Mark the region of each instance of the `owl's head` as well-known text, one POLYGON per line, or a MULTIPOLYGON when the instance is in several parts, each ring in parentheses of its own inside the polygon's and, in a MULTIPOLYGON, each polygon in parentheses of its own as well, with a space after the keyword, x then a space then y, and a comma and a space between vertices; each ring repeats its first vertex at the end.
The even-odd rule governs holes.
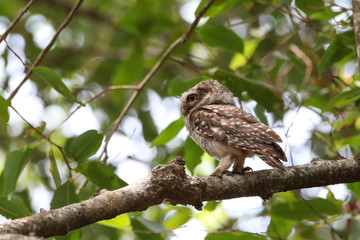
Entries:
POLYGON ((185 118, 192 110, 197 109, 205 105, 214 104, 226 104, 235 105, 234 97, 232 92, 231 92, 224 86, 215 80, 209 79, 211 80, 206 80, 199 83, 190 89, 183 93, 181 97, 180 106, 181 113, 185 118))

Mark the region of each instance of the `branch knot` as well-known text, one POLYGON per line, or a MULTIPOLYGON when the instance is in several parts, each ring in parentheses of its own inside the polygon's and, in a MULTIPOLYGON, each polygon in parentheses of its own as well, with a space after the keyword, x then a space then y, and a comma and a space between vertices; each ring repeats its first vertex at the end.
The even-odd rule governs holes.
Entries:
POLYGON ((202 206, 202 189, 200 181, 193 181, 191 177, 186 174, 185 169, 185 160, 182 159, 182 157, 177 157, 176 159, 168 164, 164 165, 163 164, 159 165, 152 170, 151 175, 152 181, 156 184, 160 191, 160 194, 163 196, 164 202, 174 205, 177 204, 188 204, 193 205, 196 209, 201 210, 202 206))

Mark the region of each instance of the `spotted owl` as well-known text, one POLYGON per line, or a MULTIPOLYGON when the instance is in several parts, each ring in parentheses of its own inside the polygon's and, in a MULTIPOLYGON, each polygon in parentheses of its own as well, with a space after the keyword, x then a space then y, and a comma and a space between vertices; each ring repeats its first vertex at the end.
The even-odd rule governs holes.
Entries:
POLYGON ((257 120, 254 116, 236 107, 235 101, 232 92, 215 80, 206 80, 199 83, 181 95, 180 110, 185 122, 186 128, 191 138, 205 151, 211 156, 219 160, 219 164, 211 175, 216 176, 221 176, 226 173, 231 173, 227 170, 234 164, 232 173, 242 173, 252 168, 244 167, 244 162, 246 157, 250 157, 255 154, 261 158, 264 162, 273 167, 283 170, 286 170, 281 161, 287 161, 286 155, 277 143, 282 141, 280 137, 270 128, 257 120))

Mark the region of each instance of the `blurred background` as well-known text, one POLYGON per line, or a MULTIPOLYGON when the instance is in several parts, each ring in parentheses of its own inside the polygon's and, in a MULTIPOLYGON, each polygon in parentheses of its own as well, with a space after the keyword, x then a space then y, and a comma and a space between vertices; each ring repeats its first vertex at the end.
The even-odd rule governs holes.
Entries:
MULTIPOLYGON (((189 0, 167 1, 136 0, 84 1, 62 32, 58 30, 77 0, 0 1, 0 34, 5 32, 27 4, 31 4, 29 9, 0 44, 0 205, 10 211, 0 211, 2 222, 87 199, 102 188, 112 190, 132 183, 146 176, 155 165, 167 163, 180 155, 185 159, 188 175, 208 176, 219 163, 203 152, 188 136, 179 112, 178 104, 181 93, 202 80, 211 78, 219 80, 233 92, 240 107, 274 129, 284 141, 282 145, 289 159, 287 166, 309 163, 313 158, 328 159, 352 158, 360 149, 360 119, 359 112, 360 86, 353 24, 351 0, 271 0, 217 0, 208 10, 187 42, 178 46, 140 92, 114 132, 109 129, 126 107, 137 86, 173 41, 185 33, 206 1, 189 0), (56 40, 28 80, 22 83, 30 67, 58 32, 56 40)), ((152 207, 143 212, 124 214, 114 219, 100 222, 55 239, 322 239, 360 239, 360 183, 351 183, 275 194, 269 201, 257 197, 207 202, 201 212, 191 207, 162 205, 152 207)), ((247 159, 245 165, 257 170, 271 168, 255 157, 247 159)))

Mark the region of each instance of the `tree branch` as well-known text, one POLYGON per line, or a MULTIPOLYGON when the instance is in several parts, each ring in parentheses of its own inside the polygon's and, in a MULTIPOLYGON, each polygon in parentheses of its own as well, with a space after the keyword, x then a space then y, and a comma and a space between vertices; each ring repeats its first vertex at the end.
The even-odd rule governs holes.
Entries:
POLYGON ((168 164, 155 166, 147 177, 138 182, 114 191, 105 191, 95 197, 79 203, 73 204, 57 209, 41 212, 37 214, 8 222, 0 225, 0 234, 7 233, 14 233, 26 235, 33 234, 37 236, 46 237, 65 234, 71 231, 98 221, 112 218, 123 213, 146 210, 148 207, 162 203, 190 205, 201 211, 202 201, 219 200, 252 196, 259 196, 265 199, 269 198, 275 193, 304 188, 324 186, 334 184, 360 181, 360 160, 356 159, 330 160, 316 160, 311 163, 287 168, 285 173, 276 169, 257 171, 240 175, 217 177, 195 177, 186 175, 184 166, 186 162, 180 157, 168 164))
POLYGON ((356 49, 358 60, 358 71, 360 68, 360 0, 352 0, 353 12, 353 18, 354 30, 356 42, 356 49))

